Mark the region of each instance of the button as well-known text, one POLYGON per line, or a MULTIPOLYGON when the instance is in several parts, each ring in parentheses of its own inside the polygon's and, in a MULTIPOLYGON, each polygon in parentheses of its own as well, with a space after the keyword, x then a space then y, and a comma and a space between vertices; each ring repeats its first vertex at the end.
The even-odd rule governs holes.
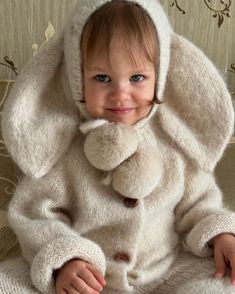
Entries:
POLYGON ((114 255, 114 260, 117 262, 129 262, 130 260, 130 259, 129 255, 123 252, 119 252, 114 255))
POLYGON ((126 198, 124 198, 124 205, 129 208, 132 208, 138 205, 138 199, 126 198))

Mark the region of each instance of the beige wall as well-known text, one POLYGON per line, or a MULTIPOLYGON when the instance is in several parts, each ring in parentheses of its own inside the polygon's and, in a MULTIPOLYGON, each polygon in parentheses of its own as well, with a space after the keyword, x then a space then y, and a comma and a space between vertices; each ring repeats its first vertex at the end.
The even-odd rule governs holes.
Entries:
MULTIPOLYGON (((4 60, 4 56, 8 56, 13 61, 19 72, 32 55, 33 55, 34 51, 32 48, 33 44, 40 46, 49 38, 53 36, 53 27, 56 35, 62 26, 65 18, 76 0, 0 0, 0 62, 6 63, 4 60), (48 27, 49 21, 53 25, 48 27)), ((0 80, 5 79, 14 78, 14 74, 11 75, 11 72, 6 67, 0 66, 0 80)))
POLYGON ((166 11, 170 18, 175 31, 184 36, 199 46, 212 60, 217 66, 226 80, 231 91, 235 91, 235 0, 223 0, 225 1, 217 0, 180 0, 176 1, 170 0, 163 0, 162 2, 166 11), (232 64, 234 64, 234 71, 230 72, 232 64), (181 8, 185 13, 184 15, 180 10, 181 8), (176 7, 178 3, 179 8, 176 7), (170 6, 174 3, 173 7, 170 6), (227 16, 228 13, 230 17, 227 16))
MULTIPOLYGON (((232 63, 235 67, 235 0, 161 0, 167 13, 170 18, 175 31, 185 36, 196 44, 210 57, 220 70, 227 82, 231 92, 235 90, 235 68, 232 71, 232 63), (217 25, 220 20, 220 27, 217 25), (226 16, 228 12, 230 17, 226 16)), ((0 62, 5 63, 4 56, 8 56, 13 61, 19 72, 24 65, 33 54, 35 50, 32 47, 36 48, 41 46, 46 40, 58 34, 69 11, 77 0, 0 0, 0 62), (50 21, 51 25, 47 26, 50 21)), ((0 66, 0 80, 5 79, 14 79, 15 75, 12 71, 3 66, 0 66)))

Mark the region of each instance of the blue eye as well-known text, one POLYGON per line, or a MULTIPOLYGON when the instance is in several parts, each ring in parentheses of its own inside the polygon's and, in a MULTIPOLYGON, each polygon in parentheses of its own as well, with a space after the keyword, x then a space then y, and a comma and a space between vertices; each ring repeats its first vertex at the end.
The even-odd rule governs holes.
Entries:
POLYGON ((96 80, 103 83, 107 83, 111 81, 110 77, 106 75, 102 74, 98 74, 100 75, 96 75, 95 78, 96 80))
POLYGON ((138 74, 136 75, 131 76, 130 81, 137 82, 143 81, 145 78, 143 75, 138 74))

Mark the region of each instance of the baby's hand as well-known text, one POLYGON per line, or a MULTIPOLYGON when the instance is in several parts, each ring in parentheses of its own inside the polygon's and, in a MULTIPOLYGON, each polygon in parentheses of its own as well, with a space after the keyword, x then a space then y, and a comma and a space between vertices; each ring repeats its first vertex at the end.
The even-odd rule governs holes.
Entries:
POLYGON ((55 279, 56 291, 57 294, 77 294, 81 293, 86 294, 99 294, 103 289, 106 284, 105 280, 102 274, 98 271, 96 267, 89 263, 76 259, 78 260, 72 260, 67 263, 61 268, 57 274, 55 279))
POLYGON ((221 278, 225 276, 226 272, 226 267, 230 267, 231 269, 231 284, 235 286, 235 238, 232 234, 224 233, 217 236, 213 239, 214 250, 214 254, 216 267, 215 277, 217 278, 221 278))

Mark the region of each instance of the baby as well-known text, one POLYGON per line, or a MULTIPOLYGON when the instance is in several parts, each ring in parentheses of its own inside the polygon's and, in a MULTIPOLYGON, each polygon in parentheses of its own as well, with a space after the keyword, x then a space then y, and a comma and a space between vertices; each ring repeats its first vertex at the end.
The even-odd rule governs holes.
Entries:
POLYGON ((233 131, 233 110, 230 96, 223 81, 212 64, 203 53, 188 41, 173 32, 162 8, 157 0, 95 0, 79 0, 61 38, 37 54, 18 79, 5 106, 3 116, 3 133, 7 148, 24 175, 9 206, 9 221, 18 238, 23 257, 0 264, 0 293, 93 294, 101 293, 208 294, 231 294, 235 292, 235 213, 223 207, 221 191, 217 187, 213 173, 233 131))

